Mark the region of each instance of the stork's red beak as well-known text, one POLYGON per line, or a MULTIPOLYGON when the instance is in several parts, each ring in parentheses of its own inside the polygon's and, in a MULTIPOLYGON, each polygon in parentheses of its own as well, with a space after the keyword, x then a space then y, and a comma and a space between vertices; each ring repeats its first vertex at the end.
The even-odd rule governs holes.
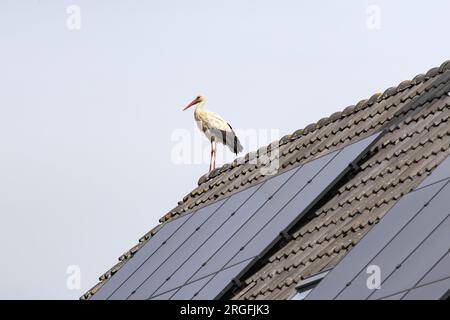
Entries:
POLYGON ((200 98, 196 97, 198 98, 196 98, 183 109, 182 111, 184 111, 200 102, 200 98))

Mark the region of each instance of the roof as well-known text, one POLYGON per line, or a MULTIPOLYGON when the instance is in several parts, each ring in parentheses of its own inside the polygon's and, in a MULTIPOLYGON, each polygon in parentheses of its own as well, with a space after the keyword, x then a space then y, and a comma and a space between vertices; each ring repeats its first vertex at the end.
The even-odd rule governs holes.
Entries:
POLYGON ((288 234, 291 225, 295 223, 340 181, 353 171, 358 170, 358 163, 381 133, 375 134, 282 173, 274 175, 265 181, 193 212, 170 220, 97 292, 93 299, 160 299, 165 297, 172 299, 214 299, 233 287, 233 279, 238 279, 257 263, 267 248, 271 248, 273 243, 283 239, 283 234, 288 234))
POLYGON ((161 223, 140 239, 138 244, 119 258, 119 263, 99 278, 100 282, 85 294, 82 299, 89 299, 168 222, 179 216, 183 216, 224 199, 270 178, 257 170, 271 162, 266 159, 277 146, 279 153, 280 174, 368 137, 383 129, 387 129, 368 152, 357 173, 323 199, 322 203, 300 220, 283 242, 272 247, 240 280, 224 297, 238 299, 286 299, 293 295, 296 284, 304 278, 335 266, 386 213, 400 198, 419 184, 450 153, 450 105, 449 88, 450 62, 445 62, 441 67, 432 69, 424 75, 419 75, 410 81, 404 81, 396 87, 387 89, 383 94, 376 94, 371 97, 293 133, 269 145, 221 167, 199 179, 198 187, 183 198, 176 207, 160 219, 161 223))
POLYGON ((448 157, 437 169, 416 188, 400 199, 385 216, 325 278, 305 299, 441 299, 450 288, 450 212, 448 208, 450 192, 450 157, 448 157), (375 267, 379 271, 380 281, 377 290, 368 287, 366 282, 370 274, 374 273, 375 267))

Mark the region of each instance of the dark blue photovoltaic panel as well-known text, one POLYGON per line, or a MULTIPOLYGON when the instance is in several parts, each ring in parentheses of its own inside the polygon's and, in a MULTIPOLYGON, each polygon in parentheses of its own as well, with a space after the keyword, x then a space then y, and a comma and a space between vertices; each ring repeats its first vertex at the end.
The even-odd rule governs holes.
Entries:
MULTIPOLYGON (((371 261, 396 235, 423 207, 446 183, 442 182, 418 190, 410 193, 402 197, 399 201, 382 219, 339 263, 318 285, 310 294, 306 299, 334 299, 341 291, 345 289, 347 284, 354 281, 354 279, 359 273, 364 272, 371 261)), ((367 292, 364 279, 364 283, 359 285, 363 287, 363 292, 367 292)))
POLYGON ((378 135, 374 135, 370 137, 275 176, 265 181, 191 213, 168 222, 99 290, 93 299, 212 299, 223 293, 224 289, 228 288, 234 278, 242 272, 278 237, 279 233, 301 216, 307 208, 316 202, 319 196, 329 189, 348 167, 378 135))
POLYGON ((172 276, 178 269, 184 265, 188 258, 192 256, 210 236, 212 236, 230 217, 230 213, 234 212, 242 206, 245 202, 260 186, 254 186, 236 194, 232 197, 227 199, 225 203, 197 229, 195 229, 193 235, 179 246, 175 252, 167 259, 160 262, 160 266, 154 273, 149 275, 141 285, 135 294, 130 298, 135 299, 146 299, 155 293, 165 282, 169 281, 172 276))
POLYGON ((97 299, 101 300, 106 299, 111 295, 113 291, 119 287, 133 272, 140 265, 147 259, 151 258, 153 254, 159 250, 163 242, 168 240, 191 216, 186 215, 169 222, 160 230, 134 255, 133 259, 131 259, 111 278, 106 282, 103 286, 91 299, 95 300, 97 299))
MULTIPOLYGON (((379 266, 383 274, 381 285, 383 289, 386 278, 393 272, 402 265, 403 261, 419 246, 425 241, 430 234, 439 226, 448 214, 448 202, 450 186, 447 185, 442 191, 438 192, 428 205, 423 209, 411 220, 410 220, 388 245, 371 260, 370 264, 379 266)), ((338 295, 337 299, 365 299, 376 292, 380 295, 380 292, 372 290, 368 289, 366 284, 368 275, 363 269, 350 286, 346 288, 338 295)), ((391 291, 383 296, 386 296, 396 292, 402 291, 402 287, 395 291, 395 283, 391 285, 391 291)), ((433 254, 440 254, 433 250, 433 254)), ((410 274, 409 277, 414 277, 414 274, 410 274)), ((396 270, 402 272, 404 270, 396 270)), ((416 278, 416 281, 420 280, 416 278)))
POLYGON ((398 267, 388 278, 383 266, 384 276, 384 280, 382 284, 382 288, 373 292, 369 299, 378 299, 414 287, 421 278, 448 252, 450 245, 450 219, 447 214, 447 218, 441 222, 426 240, 398 267))
MULTIPOLYGON (((200 209, 193 214, 189 215, 189 217, 186 221, 166 242, 151 258, 146 260, 137 267, 124 284, 116 289, 109 298, 112 299, 127 299, 133 291, 141 285, 143 281, 159 267, 162 261, 164 261, 169 258, 172 253, 194 233, 196 228, 199 226, 219 208, 223 204, 225 200, 221 200, 209 206, 200 209)), ((135 259, 134 256, 130 261, 135 259)), ((150 240, 146 245, 152 241, 150 240)))
MULTIPOLYGON (((295 171, 289 171, 274 177, 264 183, 251 197, 245 204, 236 211, 232 217, 228 220, 209 238, 202 245, 171 277, 155 294, 159 294, 182 285, 188 281, 191 281, 191 278, 204 262, 208 260, 221 246, 223 246, 230 237, 254 212, 257 208, 267 201, 267 198, 277 190, 295 171)), ((229 215, 234 212, 228 212, 229 215)), ((212 273, 219 270, 213 270, 212 273)))
POLYGON ((449 159, 447 157, 433 173, 424 180, 418 188, 403 197, 363 239, 342 260, 312 292, 306 299, 438 299, 450 288, 449 283, 445 280, 450 278, 450 208, 448 200, 450 198, 449 159), (379 266, 381 273, 381 288, 376 290, 367 288, 367 280, 371 275, 366 272, 369 265, 379 266))

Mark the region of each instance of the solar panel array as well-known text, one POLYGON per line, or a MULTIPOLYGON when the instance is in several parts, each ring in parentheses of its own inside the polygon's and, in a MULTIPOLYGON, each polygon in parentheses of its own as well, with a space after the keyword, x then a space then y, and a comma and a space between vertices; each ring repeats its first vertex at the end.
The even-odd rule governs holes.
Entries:
POLYGON ((94 295, 92 299, 213 299, 219 296, 231 285, 233 280, 249 268, 270 245, 280 237, 280 233, 290 226, 328 190, 349 170, 349 163, 354 165, 368 147, 380 134, 376 134, 278 175, 226 198, 186 215, 170 220, 94 295))
POLYGON ((383 218, 327 276, 310 294, 306 299, 441 299, 450 288, 450 156, 413 191, 404 196, 400 200, 383 218), (373 276, 370 266, 378 266, 380 271, 380 289, 375 289, 367 284, 368 278, 373 276))

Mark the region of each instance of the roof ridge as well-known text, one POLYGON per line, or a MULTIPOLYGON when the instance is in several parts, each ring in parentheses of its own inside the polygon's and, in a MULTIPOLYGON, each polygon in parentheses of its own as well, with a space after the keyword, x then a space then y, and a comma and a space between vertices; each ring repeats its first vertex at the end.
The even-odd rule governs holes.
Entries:
POLYGON ((363 99, 354 105, 350 105, 342 110, 332 114, 306 126, 302 129, 297 130, 291 134, 287 134, 278 140, 274 140, 269 144, 260 148, 256 151, 251 151, 241 157, 237 158, 230 163, 227 163, 216 169, 200 177, 198 181, 199 186, 209 181, 223 173, 247 163, 256 156, 257 157, 261 154, 265 154, 270 152, 270 149, 273 144, 279 142, 280 146, 312 133, 318 129, 331 123, 343 117, 347 117, 355 112, 359 111, 385 100, 396 94, 401 92, 415 85, 422 83, 427 80, 450 69, 450 60, 447 60, 438 67, 431 68, 424 74, 420 74, 416 76, 411 80, 405 80, 399 83, 397 86, 388 88, 382 93, 377 92, 368 99, 363 99))

